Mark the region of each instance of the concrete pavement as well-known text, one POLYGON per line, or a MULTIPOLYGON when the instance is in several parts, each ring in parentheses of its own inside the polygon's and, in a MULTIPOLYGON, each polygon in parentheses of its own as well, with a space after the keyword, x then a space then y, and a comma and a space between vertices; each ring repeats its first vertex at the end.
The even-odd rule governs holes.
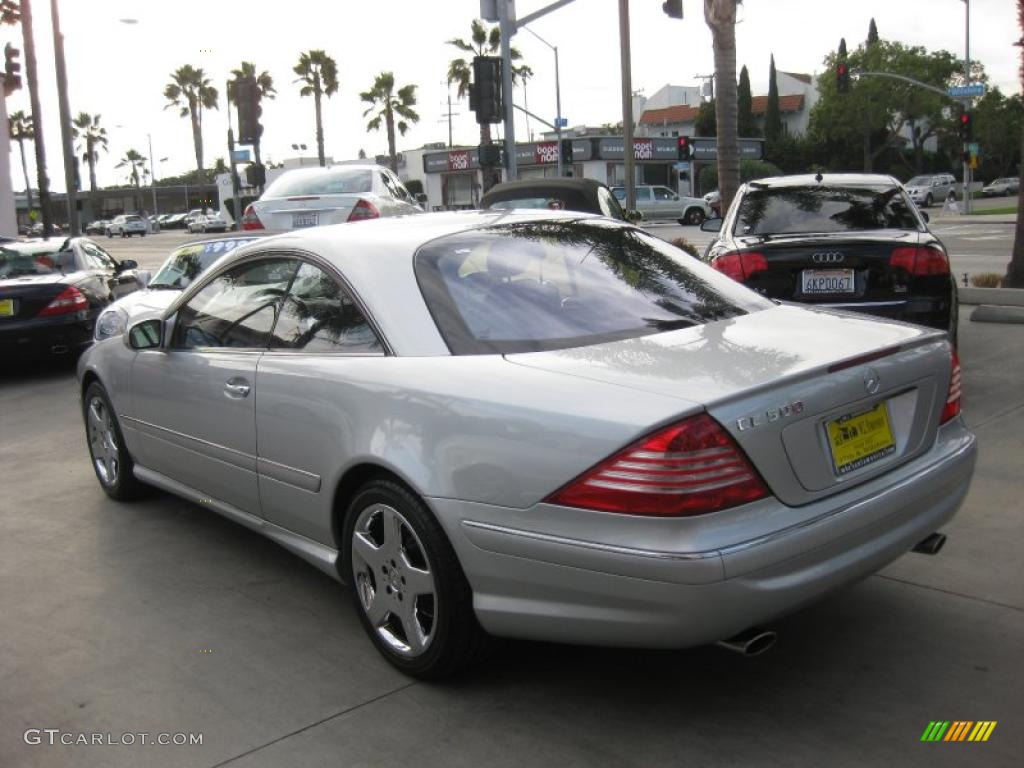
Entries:
POLYGON ((4 481, 0 505, 0 765, 6 768, 62 766, 383 766, 633 766, 665 765, 806 766, 1017 766, 1024 751, 1024 731, 1017 722, 1024 708, 1024 569, 1020 458, 1024 453, 1024 327, 971 324, 963 317, 960 334, 966 389, 965 414, 981 438, 978 471, 965 507, 946 531, 951 539, 938 557, 908 554, 884 572, 776 624, 781 641, 769 655, 751 661, 711 647, 679 652, 620 651, 509 642, 473 674, 444 686, 410 682, 381 660, 364 636, 348 597, 334 582, 269 542, 192 504, 158 493, 138 504, 114 504, 101 493, 88 462, 72 373, 67 368, 0 371, 0 460, 4 481), (202 733, 202 746, 68 746, 24 743, 24 731, 31 728, 73 733, 202 733), (997 720, 999 724, 986 744, 922 744, 919 740, 929 720, 997 720))

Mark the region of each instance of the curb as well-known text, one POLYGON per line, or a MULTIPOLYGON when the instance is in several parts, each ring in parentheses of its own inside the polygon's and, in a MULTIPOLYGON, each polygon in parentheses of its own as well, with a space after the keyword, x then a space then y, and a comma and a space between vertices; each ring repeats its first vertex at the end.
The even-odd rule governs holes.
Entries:
POLYGON ((1024 307, 1010 306, 1003 306, 981 305, 975 308, 971 314, 970 319, 971 322, 980 322, 1010 324, 1024 324, 1024 307))
POLYGON ((957 290, 960 304, 1014 307, 1024 307, 1024 289, 1006 288, 990 288, 962 287, 957 290))

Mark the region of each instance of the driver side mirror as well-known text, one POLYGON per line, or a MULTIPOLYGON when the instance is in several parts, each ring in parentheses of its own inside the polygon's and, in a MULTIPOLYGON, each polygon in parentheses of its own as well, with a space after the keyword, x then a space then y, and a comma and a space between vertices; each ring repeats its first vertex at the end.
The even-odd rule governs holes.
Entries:
POLYGON ((633 209, 628 209, 623 212, 627 221, 636 224, 643 220, 643 214, 639 210, 633 209))
POLYGON ((428 202, 428 198, 426 194, 421 192, 422 193, 418 193, 414 196, 416 202, 422 206, 426 206, 428 202))
POLYGON ((138 265, 137 261, 130 259, 125 259, 118 264, 117 271, 122 272, 128 270, 137 269, 138 265))
POLYGON ((127 334, 128 345, 135 350, 157 349, 162 345, 163 338, 164 324, 160 318, 152 318, 138 322, 130 327, 127 334))
POLYGON ((716 233, 721 231, 721 228, 723 223, 723 219, 719 217, 714 218, 707 218, 701 223, 700 228, 703 231, 716 233))

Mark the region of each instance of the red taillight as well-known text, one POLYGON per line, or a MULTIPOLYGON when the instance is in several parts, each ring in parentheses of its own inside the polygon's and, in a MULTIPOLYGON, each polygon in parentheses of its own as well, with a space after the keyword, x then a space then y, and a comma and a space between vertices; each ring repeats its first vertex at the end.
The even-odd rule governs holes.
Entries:
POLYGON ((744 282, 758 271, 766 271, 768 267, 764 253, 750 251, 752 252, 729 252, 715 257, 711 263, 712 267, 739 282, 744 282))
POLYGON ((949 275, 950 269, 947 254, 938 248, 923 246, 925 247, 902 247, 894 249, 891 253, 889 263, 891 267, 904 269, 908 273, 916 276, 937 275, 949 275))
POLYGON ((768 489, 739 447, 718 423, 706 414, 701 414, 665 428, 637 442, 595 466, 547 498, 547 503, 616 513, 656 516, 689 516, 703 514, 754 501, 770 495, 768 489))
POLYGON ((962 393, 961 372, 960 362, 956 351, 951 349, 951 378, 946 401, 941 415, 940 424, 944 424, 958 415, 961 411, 961 397, 962 393))
POLYGON ((241 230, 260 230, 264 229, 264 226, 257 215, 252 205, 248 205, 245 210, 241 220, 241 230))
POLYGON ((37 317, 55 316, 74 313, 87 309, 88 301, 81 291, 74 286, 70 286, 58 295, 38 313, 37 317))
POLYGON ((380 214, 378 210, 373 204, 368 201, 363 199, 359 199, 353 208, 347 220, 350 222, 370 219, 379 218, 380 214))

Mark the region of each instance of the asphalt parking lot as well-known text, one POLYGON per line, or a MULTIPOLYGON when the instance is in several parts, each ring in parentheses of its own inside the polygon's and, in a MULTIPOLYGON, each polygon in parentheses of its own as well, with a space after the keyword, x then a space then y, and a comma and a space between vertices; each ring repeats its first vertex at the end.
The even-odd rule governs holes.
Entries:
MULTIPOLYGON (((344 591, 335 582, 268 541, 193 504, 159 493, 138 504, 117 504, 103 495, 89 467, 73 372, 67 365, 0 369, 0 462, 4 480, 0 506, 0 766, 373 766, 407 764, 426 766, 647 766, 651 765, 864 766, 1019 765, 1024 749, 1024 671, 1024 524, 1021 499, 1024 444, 1024 327, 973 323, 963 311, 960 334, 965 380, 965 416, 980 438, 980 458, 972 489, 938 557, 908 554, 880 574, 776 624, 779 645, 764 657, 748 660, 713 647, 674 652, 641 652, 508 642, 471 675, 443 685, 413 682, 392 669, 372 648, 344 591), (998 721, 987 743, 921 743, 922 732, 933 720, 998 721), (62 734, 136 734, 133 745, 120 745, 25 743, 28 729, 56 729, 62 734), (202 734, 202 745, 141 745, 140 734, 202 734)), ((142 264, 155 267, 180 235, 166 233, 129 244, 152 248, 142 264)))

